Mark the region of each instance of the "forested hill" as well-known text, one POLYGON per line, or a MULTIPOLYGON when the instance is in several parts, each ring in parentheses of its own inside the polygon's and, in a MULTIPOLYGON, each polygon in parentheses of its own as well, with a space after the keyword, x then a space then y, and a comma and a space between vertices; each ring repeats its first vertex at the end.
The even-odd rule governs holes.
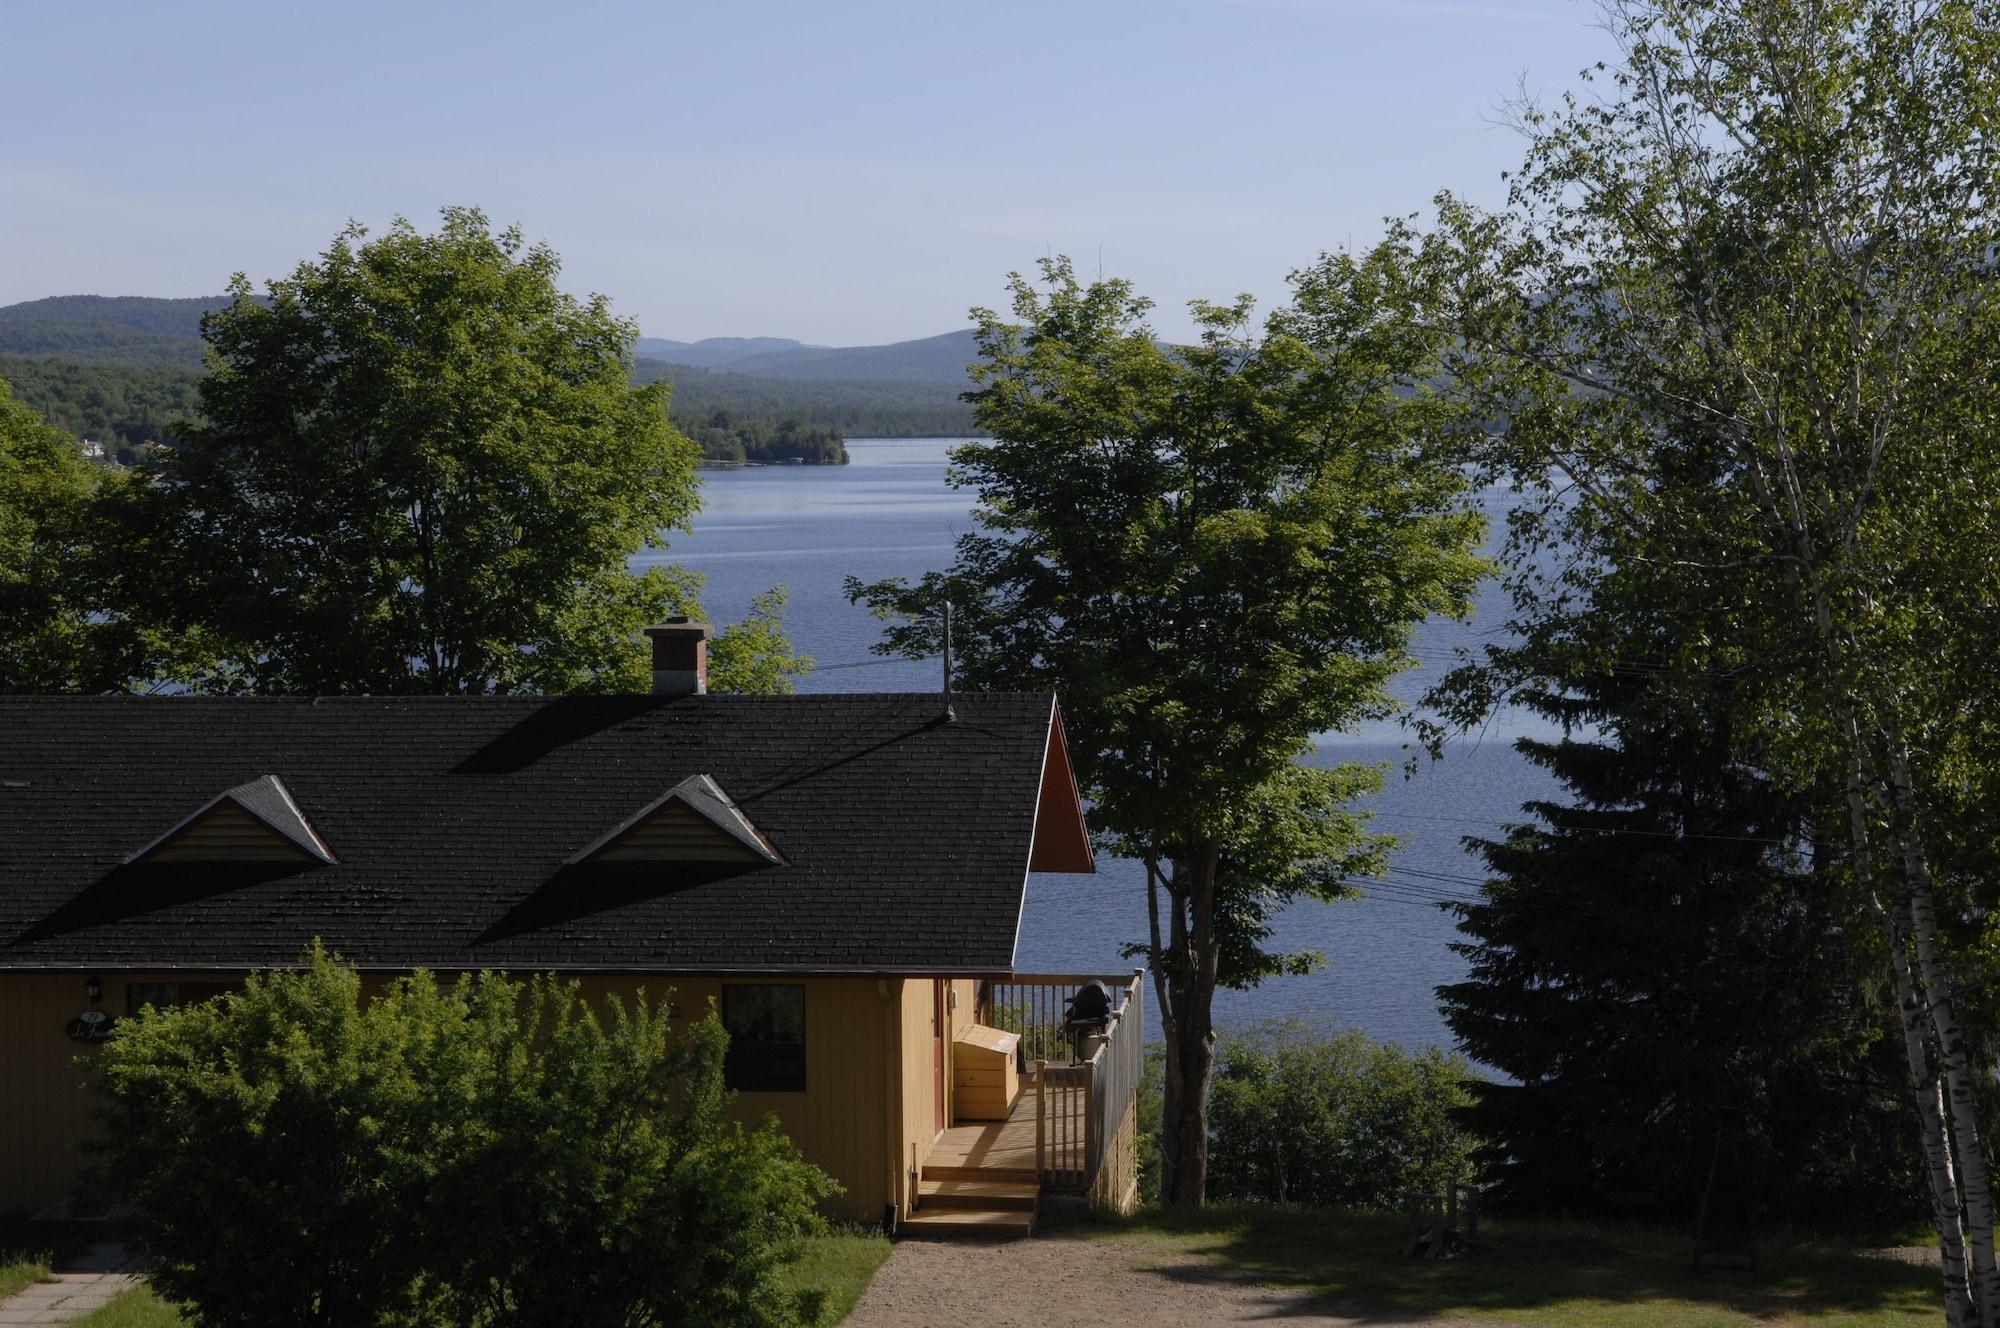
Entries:
MULTIPOLYGON (((180 299, 79 295, 48 298, 0 307, 0 355, 57 358, 71 363, 167 366, 201 368, 200 319, 203 313, 227 305, 226 296, 180 299)), ((692 343, 641 337, 635 352, 642 359, 755 378, 822 383, 896 382, 947 387, 952 398, 969 386, 965 367, 976 357, 971 330, 882 345, 839 347, 809 346, 787 337, 716 337, 692 343)))
POLYGON ((63 360, 0 356, 0 375, 18 399, 72 436, 100 441, 116 459, 129 465, 133 452, 145 444, 169 439, 174 425, 195 415, 199 408, 196 374, 186 368, 75 363, 63 360))
POLYGON ((692 343, 659 338, 639 337, 634 352, 639 357, 698 367, 716 369, 726 368, 739 361, 768 352, 799 348, 803 343, 787 338, 761 337, 715 337, 692 343))
POLYGON ((978 355, 970 329, 926 338, 874 346, 836 347, 809 346, 772 338, 716 338, 692 344, 641 338, 637 353, 648 358, 756 377, 812 381, 885 381, 942 385, 960 393, 970 386, 966 368, 978 355))
MULTIPOLYGON (((953 335, 882 347, 816 348, 783 338, 717 338, 692 344, 643 339, 640 346, 746 366, 722 371, 646 357, 635 362, 633 378, 642 383, 665 377, 673 383, 672 417, 715 460, 840 460, 843 436, 928 436, 964 434, 972 429, 971 409, 957 398, 968 384, 956 349, 942 350, 936 345, 968 334, 953 335), (801 370, 793 377, 774 372, 774 367, 795 362, 801 370), (934 366, 929 377, 917 372, 926 363, 934 366)), ((75 436, 98 439, 114 451, 166 438, 175 420, 188 418, 196 410, 195 378, 201 364, 200 316, 227 303, 223 297, 178 300, 68 295, 0 308, 0 374, 23 401, 75 436)))
POLYGON ((834 429, 848 436, 910 437, 960 435, 973 428, 971 408, 959 399, 961 385, 883 380, 784 379, 714 371, 642 358, 635 362, 633 378, 642 383, 664 378, 674 385, 670 413, 683 427, 706 420, 718 412, 750 416, 793 417, 808 425, 834 429))
POLYGON ((202 363, 199 329, 202 313, 227 305, 227 297, 168 299, 80 295, 55 297, 0 307, 0 355, 56 358, 70 363, 199 369, 202 363))
MULTIPOLYGON (((887 382, 809 382, 754 378, 641 359, 632 376, 641 383, 664 377, 674 383, 670 412, 677 425, 703 445, 706 456, 716 460, 837 460, 845 456, 840 439, 857 436, 911 437, 961 435, 972 429, 970 408, 941 386, 887 382)), ((198 409, 195 372, 175 367, 76 363, 60 359, 0 355, 0 374, 19 399, 74 436, 102 441, 114 451, 168 438, 174 421, 192 417, 198 409)))

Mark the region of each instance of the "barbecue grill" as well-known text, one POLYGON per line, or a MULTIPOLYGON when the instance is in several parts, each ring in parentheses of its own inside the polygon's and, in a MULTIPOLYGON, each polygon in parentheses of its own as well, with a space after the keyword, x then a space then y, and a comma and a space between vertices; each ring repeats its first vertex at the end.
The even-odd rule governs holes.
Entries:
POLYGON ((1065 998, 1065 1030, 1073 1050, 1073 1063, 1088 1060, 1107 1035, 1113 1013, 1113 995, 1105 983, 1094 980, 1084 984, 1072 995, 1065 998))

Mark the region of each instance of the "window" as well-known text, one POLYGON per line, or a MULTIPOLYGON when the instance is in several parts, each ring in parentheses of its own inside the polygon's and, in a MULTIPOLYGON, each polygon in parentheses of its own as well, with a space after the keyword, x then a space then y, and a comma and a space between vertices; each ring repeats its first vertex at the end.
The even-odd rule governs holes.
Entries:
POLYGON ((733 1090, 749 1092, 803 1092, 806 1088, 805 1057, 805 986, 792 984, 723 985, 722 1015, 730 1040, 724 1067, 725 1085, 733 1090))
POLYGON ((126 986, 127 1015, 136 1015, 148 1005, 164 1009, 196 1003, 224 994, 235 989, 233 984, 217 982, 128 982, 126 986))

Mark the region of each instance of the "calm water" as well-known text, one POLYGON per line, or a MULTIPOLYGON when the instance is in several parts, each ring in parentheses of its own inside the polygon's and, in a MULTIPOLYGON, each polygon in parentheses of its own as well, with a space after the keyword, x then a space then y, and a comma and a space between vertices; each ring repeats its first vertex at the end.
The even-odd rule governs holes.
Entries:
MULTIPOLYGON (((677 538, 663 557, 706 573, 705 608, 718 623, 744 616, 753 595, 780 583, 791 591, 785 622, 794 641, 821 665, 800 687, 815 692, 937 690, 939 664, 873 660, 868 648, 879 638, 879 623, 841 593, 844 577, 912 576, 949 564, 955 537, 972 527, 969 496, 945 485, 946 452, 957 440, 862 440, 849 440, 852 463, 845 467, 775 467, 705 472, 704 508, 693 536, 677 538)), ((1472 894, 1479 867, 1459 842, 1517 818, 1522 801, 1550 795, 1552 782, 1512 751, 1515 735, 1545 730, 1529 718, 1507 717, 1406 777, 1402 769, 1413 753, 1394 722, 1322 739, 1315 760, 1390 763, 1388 788, 1373 804, 1379 828, 1406 837, 1386 882, 1361 900, 1295 906, 1280 918, 1275 941, 1284 948, 1322 951, 1328 963, 1311 977, 1278 979, 1250 993, 1222 993, 1219 1017, 1238 1021, 1283 1014, 1322 1014, 1407 1045, 1450 1042, 1436 1011, 1433 988, 1462 976, 1463 964, 1448 947, 1457 932, 1437 899, 1472 894)), ((1097 875, 1031 877, 1016 962, 1023 971, 1122 971, 1121 946, 1146 932, 1143 875, 1135 864, 1100 858, 1097 875)), ((1448 661, 1452 648, 1498 630, 1502 604, 1490 589, 1470 623, 1427 623, 1416 649, 1424 664, 1400 681, 1399 694, 1414 698, 1448 661)))

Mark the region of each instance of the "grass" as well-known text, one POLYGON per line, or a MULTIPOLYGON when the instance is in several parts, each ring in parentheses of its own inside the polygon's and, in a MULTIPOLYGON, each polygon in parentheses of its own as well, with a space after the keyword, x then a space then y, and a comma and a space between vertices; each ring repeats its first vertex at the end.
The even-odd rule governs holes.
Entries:
POLYGON ((0 1222, 0 1300, 49 1277, 56 1254, 73 1246, 76 1237, 70 1224, 9 1219, 0 1222))
POLYGON ((10 1254, 0 1256, 0 1300, 10 1296, 30 1285, 38 1282, 49 1276, 50 1266, 46 1258, 39 1256, 22 1256, 10 1254))
POLYGON ((181 1328, 185 1322, 175 1308, 160 1298, 146 1286, 140 1285, 124 1291, 100 1308, 71 1322, 68 1328, 181 1328))
POLYGON ((1767 1239, 1760 1247, 1758 1268, 1692 1267, 1686 1236, 1636 1227, 1506 1219, 1485 1222, 1479 1247, 1461 1257, 1440 1261, 1405 1259, 1406 1225, 1400 1217, 1223 1206, 1193 1214, 1155 1210, 1130 1219, 1088 1219, 1068 1228, 1080 1236, 1117 1235, 1167 1251, 1201 1254, 1222 1268, 1266 1283, 1304 1288, 1342 1310, 1399 1318, 1448 1317, 1564 1328, 1729 1328, 1822 1325, 1832 1328, 1933 1328, 1942 1316, 1936 1268, 1867 1255, 1837 1242, 1767 1239))
MULTIPOLYGON (((798 1288, 818 1287, 826 1293, 827 1324, 836 1324, 846 1318, 891 1250, 890 1242, 879 1234, 859 1229, 841 1229, 806 1242, 800 1259, 783 1274, 786 1284, 798 1288)), ((143 1284, 125 1291, 101 1308, 72 1322, 69 1328, 183 1328, 185 1321, 177 1311, 143 1284)))
POLYGON ((783 1275, 786 1284, 796 1288, 818 1288, 826 1292, 826 1324, 838 1324, 848 1316, 891 1251, 891 1243, 877 1231, 855 1228, 844 1228, 806 1242, 800 1260, 789 1266, 783 1275))

